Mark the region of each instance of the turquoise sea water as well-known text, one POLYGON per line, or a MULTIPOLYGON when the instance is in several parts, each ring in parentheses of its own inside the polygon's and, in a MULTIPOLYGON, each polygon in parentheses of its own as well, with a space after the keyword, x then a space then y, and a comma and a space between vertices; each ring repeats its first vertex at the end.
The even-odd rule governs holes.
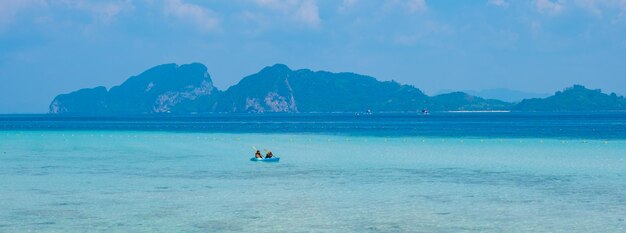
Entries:
MULTIPOLYGON (((46 129, 31 126, 42 122, 5 120, 0 136, 0 232, 83 232, 87 231, 162 232, 561 232, 625 232, 626 227, 626 141, 619 132, 623 120, 609 121, 617 131, 586 138, 567 134, 546 136, 524 134, 483 136, 477 135, 424 135, 377 133, 318 132, 234 130, 230 133, 217 130, 167 130, 115 128, 116 121, 75 120, 84 124, 110 125, 104 129, 93 126, 76 129, 65 127, 46 129), (278 163, 255 163, 248 160, 252 155, 252 146, 270 149, 282 160, 278 163)), ((558 126, 542 132, 565 131, 557 128, 576 127, 552 124, 558 126)), ((320 127, 327 127, 333 123, 312 123, 320 127)), ((452 127, 444 123, 441 128, 452 127)))

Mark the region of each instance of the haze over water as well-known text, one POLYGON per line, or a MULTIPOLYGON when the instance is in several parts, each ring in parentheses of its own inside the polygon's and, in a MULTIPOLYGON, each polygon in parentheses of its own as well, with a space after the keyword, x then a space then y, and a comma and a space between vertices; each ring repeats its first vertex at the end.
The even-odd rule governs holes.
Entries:
POLYGON ((427 116, 401 114, 365 116, 337 115, 290 115, 171 117, 98 117, 1 116, 0 124, 0 232, 49 231, 75 232, 94 231, 277 232, 347 232, 623 232, 626 228, 624 217, 626 210, 626 115, 622 113, 544 114, 495 113, 435 114, 427 116), (253 155, 252 146, 271 150, 282 159, 279 163, 256 163, 248 160, 253 155))
POLYGON ((369 1, 273 0, 222 1, 176 0, 0 0, 0 232, 403 232, 626 232, 626 65, 626 0, 482 0, 474 1, 392 0, 369 1), (280 162, 250 162, 256 149, 271 150, 280 162))

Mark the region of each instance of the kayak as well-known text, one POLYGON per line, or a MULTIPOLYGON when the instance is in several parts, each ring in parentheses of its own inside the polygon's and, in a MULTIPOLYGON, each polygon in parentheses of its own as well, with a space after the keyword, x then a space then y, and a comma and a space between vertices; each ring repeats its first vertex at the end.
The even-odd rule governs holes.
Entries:
POLYGON ((256 158, 251 158, 250 161, 261 162, 277 162, 281 159, 279 157, 265 158, 258 158, 254 157, 256 158))

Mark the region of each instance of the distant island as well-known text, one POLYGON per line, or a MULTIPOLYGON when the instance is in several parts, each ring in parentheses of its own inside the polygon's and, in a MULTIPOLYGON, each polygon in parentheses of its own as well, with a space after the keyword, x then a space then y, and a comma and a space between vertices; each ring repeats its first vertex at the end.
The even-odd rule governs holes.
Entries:
POLYGON ((159 65, 130 78, 120 85, 111 88, 99 87, 83 89, 73 92, 56 96, 48 108, 50 114, 153 114, 254 113, 275 112, 298 113, 362 112, 366 111, 379 112, 416 112, 426 109, 433 111, 597 111, 626 110, 626 99, 613 93, 605 94, 598 90, 591 90, 579 85, 575 85, 546 98, 525 99, 518 103, 514 103, 493 99, 486 99, 461 92, 454 92, 432 96, 428 96, 416 87, 391 81, 379 81, 372 77, 353 73, 334 73, 323 71, 312 71, 307 69, 293 70, 282 64, 266 67, 257 73, 245 77, 237 84, 223 91, 215 88, 205 65, 198 63, 184 65, 170 64, 159 65))
POLYGON ((492 89, 476 90, 471 90, 463 91, 471 95, 479 96, 483 98, 492 99, 497 99, 502 100, 508 102, 519 102, 524 99, 533 98, 544 98, 550 96, 550 94, 538 93, 528 92, 503 88, 496 88, 492 89))

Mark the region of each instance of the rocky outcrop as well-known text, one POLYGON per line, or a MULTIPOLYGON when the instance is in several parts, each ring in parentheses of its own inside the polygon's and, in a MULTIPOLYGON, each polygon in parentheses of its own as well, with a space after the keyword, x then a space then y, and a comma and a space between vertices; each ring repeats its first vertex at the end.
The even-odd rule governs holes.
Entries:
POLYGON ((360 112, 368 110, 375 112, 396 112, 419 111, 425 108, 436 111, 479 111, 502 110, 533 111, 583 111, 626 110, 626 98, 614 94, 607 95, 598 90, 590 90, 578 85, 544 99, 530 99, 522 101, 518 105, 498 100, 481 98, 461 92, 454 92, 430 97, 412 85, 403 85, 393 81, 379 81, 372 77, 351 73, 334 73, 323 71, 312 71, 307 69, 293 70, 281 64, 266 67, 259 72, 245 77, 237 84, 222 92, 215 88, 205 66, 198 63, 183 65, 167 64, 154 67, 136 76, 131 77, 122 84, 108 90, 104 87, 85 89, 57 96, 50 104, 50 113, 55 114, 160 114, 169 113, 182 114, 219 112, 224 113, 257 113, 280 112, 284 113, 307 112, 360 112))
POLYGON ((100 86, 95 88, 83 89, 67 94, 57 95, 49 106, 49 112, 53 114, 99 114, 106 113, 107 105, 106 97, 107 91, 105 87, 100 86))
POLYGON ((288 80, 292 75, 293 71, 284 65, 273 65, 275 66, 265 68, 258 73, 246 77, 237 84, 227 89, 221 96, 218 102, 216 111, 223 112, 255 112, 259 113, 266 112, 298 112, 297 102, 294 96, 294 91, 291 87, 288 80))
POLYGON ((524 100, 515 106, 513 109, 517 111, 605 111, 626 110, 626 98, 625 98, 614 93, 608 94, 602 93, 602 91, 598 89, 595 90, 589 89, 581 85, 575 85, 562 91, 558 91, 552 96, 545 98, 536 98, 524 100))
POLYGON ((197 86, 190 85, 181 90, 177 91, 168 91, 162 94, 158 95, 153 108, 153 112, 158 113, 164 113, 171 112, 172 109, 180 103, 186 101, 191 101, 195 100, 200 97, 205 96, 210 96, 214 88, 210 82, 203 80, 201 84, 197 86))
POLYGON ((245 77, 238 83, 225 91, 218 102, 216 111, 225 112, 358 112, 370 109, 374 111, 416 111, 425 107, 428 97, 415 87, 399 84, 395 82, 381 82, 371 77, 352 73, 334 73, 322 71, 312 71, 307 69, 293 70, 282 64, 278 64, 265 68, 255 74, 245 77))
POLYGON ((183 65, 167 64, 154 67, 136 76, 131 77, 121 85, 113 87, 108 91, 103 86, 92 89, 84 89, 67 94, 57 96, 50 105, 50 113, 59 114, 67 113, 88 114, 138 114, 161 113, 180 113, 209 112, 213 111, 219 91, 215 88, 205 66, 198 63, 183 65))

